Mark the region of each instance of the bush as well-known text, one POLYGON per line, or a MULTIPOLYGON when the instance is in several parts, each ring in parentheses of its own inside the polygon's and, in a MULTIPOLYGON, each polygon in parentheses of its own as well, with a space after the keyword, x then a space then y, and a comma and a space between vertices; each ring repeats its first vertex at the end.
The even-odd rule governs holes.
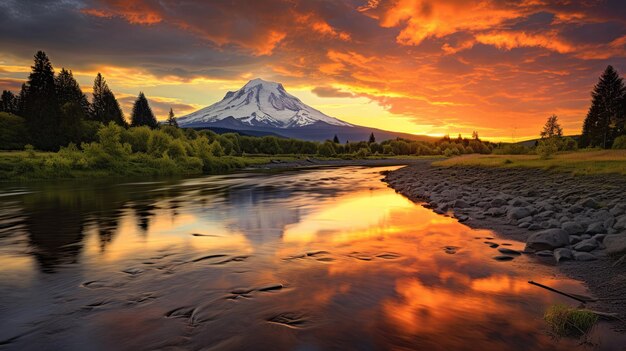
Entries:
POLYGON ((548 159, 555 153, 559 150, 558 146, 558 142, 559 141, 554 138, 548 138, 550 139, 546 139, 539 141, 539 144, 536 149, 537 154, 539 155, 541 159, 548 159))
POLYGON ((369 154, 369 149, 367 148, 360 148, 355 155, 356 158, 363 159, 367 158, 367 157, 369 154))
POLYGON ((613 146, 612 144, 612 149, 626 149, 626 135, 623 135, 618 137, 614 140, 613 146))
POLYGON ((26 143, 28 133, 26 127, 25 120, 21 117, 4 112, 0 112, 0 149, 9 150, 21 150, 26 143))
POLYGON ((557 336, 574 336, 579 337, 588 333, 593 328, 599 317, 594 313, 588 310, 575 308, 560 304, 557 304, 550 307, 545 313, 544 318, 552 332, 557 336))
POLYGON ((578 143, 573 138, 569 137, 563 137, 565 138, 561 138, 559 148, 560 151, 573 151, 578 149, 578 143))

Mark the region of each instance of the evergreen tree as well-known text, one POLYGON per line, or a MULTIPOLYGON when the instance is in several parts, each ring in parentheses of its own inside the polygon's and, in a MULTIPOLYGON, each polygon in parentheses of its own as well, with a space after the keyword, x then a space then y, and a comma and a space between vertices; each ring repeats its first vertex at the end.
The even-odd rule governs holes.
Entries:
POLYGON ((6 112, 10 113, 15 114, 17 113, 18 105, 17 97, 10 91, 8 90, 4 90, 1 95, 0 98, 0 112, 6 112))
POLYGON ((340 142, 338 137, 335 133, 333 140, 334 143, 339 144, 340 142))
POLYGON ((583 131, 581 139, 581 146, 599 146, 605 148, 611 147, 613 141, 616 137, 625 133, 625 119, 624 96, 626 92, 622 78, 618 74, 612 66, 608 66, 595 86, 592 92, 592 104, 583 125, 583 131))
POLYGON ((59 104, 61 107, 68 103, 74 103, 78 105, 82 108, 85 115, 89 114, 89 103, 85 95, 80 88, 80 86, 74 78, 72 72, 62 68, 58 75, 55 77, 55 82, 59 104))
POLYGON ((34 65, 28 79, 24 93, 23 101, 20 101, 22 108, 21 113, 26 120, 28 130, 34 146, 39 149, 44 150, 56 150, 60 144, 60 137, 58 128, 60 119, 60 110, 55 85, 54 71, 49 59, 43 51, 38 51, 35 55, 34 65))
POLYGON ((473 131, 472 135, 472 139, 475 140, 480 140, 479 137, 478 133, 477 131, 473 131))
POLYGON ((94 80, 93 93, 93 98, 91 106, 91 115, 94 120, 107 124, 113 122, 122 126, 126 126, 126 121, 120 106, 113 93, 108 86, 105 80, 99 72, 94 80))
POLYGON ((18 94, 16 103, 17 107, 17 114, 23 117, 25 110, 24 102, 26 101, 27 89, 26 83, 23 83, 21 87, 19 95, 18 94))
POLYGON ((544 139, 555 137, 562 137, 562 129, 559 123, 558 122, 558 117, 555 115, 551 115, 548 119, 545 124, 543 129, 540 134, 541 138, 544 139))
POLYGON ((148 126, 153 129, 157 127, 158 124, 154 115, 143 92, 140 92, 138 97, 134 104, 132 112, 131 121, 131 126, 148 126))
POLYGON ((376 141, 375 137, 373 133, 374 132, 372 132, 369 137, 369 143, 375 143, 376 141))
POLYGON ((168 115, 167 124, 167 125, 177 127, 178 129, 178 124, 173 111, 171 107, 168 115))

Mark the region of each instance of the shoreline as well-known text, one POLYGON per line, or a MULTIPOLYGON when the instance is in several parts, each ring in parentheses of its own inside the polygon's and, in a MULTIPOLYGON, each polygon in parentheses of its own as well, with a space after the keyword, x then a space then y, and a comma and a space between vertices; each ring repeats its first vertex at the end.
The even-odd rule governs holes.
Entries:
POLYGON ((607 227, 626 218, 626 199, 619 194, 626 194, 626 176, 615 175, 574 176, 570 174, 531 169, 475 167, 436 167, 429 163, 418 165, 411 165, 387 173, 383 180, 398 193, 438 213, 451 215, 470 228, 491 230, 506 238, 529 243, 537 233, 548 230, 569 230, 570 243, 561 246, 579 256, 557 262, 553 251, 541 250, 541 256, 531 253, 536 264, 555 266, 558 273, 583 282, 598 301, 588 304, 589 309, 618 314, 620 319, 611 324, 617 332, 626 332, 626 262, 614 264, 626 251, 616 256, 611 250, 615 248, 614 240, 608 242, 609 248, 602 241, 608 236, 626 236, 626 229, 607 227), (592 242, 596 242, 596 248, 583 247, 582 241, 592 242), (583 232, 573 224, 582 223, 583 232), (588 217, 594 218, 589 225, 585 222, 588 217), (528 213, 516 214, 524 211, 519 208, 528 208, 528 213), (605 229, 595 224, 603 221, 605 229), (602 220, 594 220, 601 217, 606 218, 602 220))

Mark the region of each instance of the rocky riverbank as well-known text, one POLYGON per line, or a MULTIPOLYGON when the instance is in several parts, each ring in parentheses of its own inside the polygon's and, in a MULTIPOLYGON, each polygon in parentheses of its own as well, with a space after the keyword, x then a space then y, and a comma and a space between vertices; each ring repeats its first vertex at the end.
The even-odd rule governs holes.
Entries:
MULTIPOLYGON (((585 281, 599 301, 593 304, 595 309, 618 313, 626 321, 626 259, 621 259, 626 253, 626 177, 618 175, 577 176, 537 169, 519 168, 436 167, 426 164, 418 164, 405 167, 387 174, 384 180, 395 190, 415 201, 422 202, 436 212, 451 215, 471 227, 490 229, 510 238, 526 242, 526 248, 523 253, 537 258, 538 262, 557 265, 567 275, 585 281)), ((622 322, 619 328, 626 328, 626 323, 622 322)))

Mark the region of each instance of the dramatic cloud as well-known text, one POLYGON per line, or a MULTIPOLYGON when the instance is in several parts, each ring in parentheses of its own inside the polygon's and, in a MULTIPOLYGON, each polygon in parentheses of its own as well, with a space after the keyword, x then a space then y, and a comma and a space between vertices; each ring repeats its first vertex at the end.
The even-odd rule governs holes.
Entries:
POLYGON ((5 0, 0 6, 0 88, 17 90, 28 73, 33 53, 41 48, 48 53, 57 69, 63 66, 72 69, 87 92, 96 73, 103 73, 127 110, 140 90, 144 90, 161 119, 171 105, 179 115, 217 101, 228 90, 236 89, 250 79, 257 77, 281 81, 289 91, 304 92, 310 103, 350 122, 416 133, 443 134, 470 133, 475 129, 483 136, 502 139, 534 137, 549 114, 558 113, 567 133, 578 133, 589 104, 589 93, 603 69, 610 63, 622 73, 626 72, 626 8, 621 0, 576 0, 560 1, 530 0, 280 0, 234 1, 116 0, 5 0))

